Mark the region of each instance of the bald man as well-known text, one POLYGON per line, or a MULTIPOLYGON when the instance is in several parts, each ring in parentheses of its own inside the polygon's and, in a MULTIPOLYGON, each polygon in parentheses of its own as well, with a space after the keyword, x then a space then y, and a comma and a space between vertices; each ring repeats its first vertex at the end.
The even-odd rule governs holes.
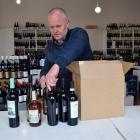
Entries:
POLYGON ((93 56, 89 41, 89 38, 87 33, 84 29, 80 28, 76 27, 78 28, 69 29, 69 20, 64 9, 60 8, 54 8, 49 11, 47 21, 48 19, 48 27, 50 31, 53 38, 53 40, 48 42, 48 46, 45 50, 45 64, 40 74, 40 79, 41 87, 43 88, 47 87, 50 92, 53 86, 54 88, 58 83, 58 86, 60 82, 59 82, 62 77, 65 78, 66 86, 66 90, 70 89, 69 88, 69 83, 72 79, 72 77, 71 72, 67 69, 66 68, 67 65, 74 61, 93 60, 93 56))

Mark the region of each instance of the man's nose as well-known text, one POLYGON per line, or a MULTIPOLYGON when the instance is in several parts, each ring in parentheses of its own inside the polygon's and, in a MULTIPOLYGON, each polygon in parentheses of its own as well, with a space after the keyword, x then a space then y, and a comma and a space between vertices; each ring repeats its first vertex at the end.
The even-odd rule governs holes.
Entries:
POLYGON ((53 31, 54 33, 58 32, 58 29, 55 27, 53 31))

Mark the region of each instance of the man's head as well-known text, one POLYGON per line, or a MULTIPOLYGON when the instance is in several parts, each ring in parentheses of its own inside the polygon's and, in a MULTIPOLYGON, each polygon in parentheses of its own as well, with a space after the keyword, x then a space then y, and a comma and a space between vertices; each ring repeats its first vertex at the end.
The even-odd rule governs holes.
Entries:
POLYGON ((69 27, 69 21, 66 15, 66 13, 64 9, 60 8, 54 8, 50 10, 48 14, 48 26, 51 33, 55 40, 60 41, 62 41, 65 37, 66 34, 69 27))

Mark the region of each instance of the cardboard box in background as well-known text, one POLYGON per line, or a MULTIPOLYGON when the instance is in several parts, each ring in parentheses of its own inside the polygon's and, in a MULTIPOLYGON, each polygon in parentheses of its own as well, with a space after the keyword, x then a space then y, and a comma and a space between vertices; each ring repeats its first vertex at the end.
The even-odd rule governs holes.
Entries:
POLYGON ((124 112, 124 104, 125 88, 124 73, 125 73, 133 66, 131 63, 116 61, 108 61, 104 60, 106 61, 85 61, 73 62, 73 63, 69 65, 69 69, 73 72, 73 77, 75 84, 76 94, 78 95, 79 103, 79 115, 81 120, 99 119, 104 118, 115 117, 122 116, 124 112))

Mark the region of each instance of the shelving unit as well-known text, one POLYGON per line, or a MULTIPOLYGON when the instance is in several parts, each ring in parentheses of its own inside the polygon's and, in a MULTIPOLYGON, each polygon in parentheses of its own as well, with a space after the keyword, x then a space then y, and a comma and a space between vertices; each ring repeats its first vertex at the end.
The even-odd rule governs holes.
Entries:
MULTIPOLYGON (((47 47, 47 44, 48 40, 51 40, 51 35, 47 28, 39 29, 29 29, 23 28, 25 29, 14 29, 14 44, 15 54, 18 55, 19 52, 23 54, 22 55, 27 55, 28 52, 40 51, 40 52, 44 51, 42 50, 47 47)), ((19 54, 20 55, 22 54, 19 54)))
POLYGON ((106 55, 117 56, 124 58, 131 59, 140 56, 140 24, 118 24, 114 23, 112 24, 108 24, 106 28, 106 55))

